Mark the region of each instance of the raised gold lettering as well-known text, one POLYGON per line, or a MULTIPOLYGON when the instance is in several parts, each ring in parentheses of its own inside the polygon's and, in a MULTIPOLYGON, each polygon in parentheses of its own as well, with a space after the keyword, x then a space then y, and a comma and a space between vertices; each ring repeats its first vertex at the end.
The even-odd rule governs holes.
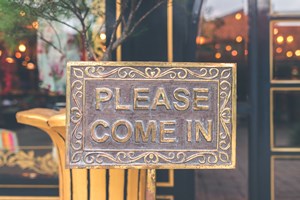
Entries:
POLYGON ((131 110, 132 106, 131 108, 131 105, 121 105, 120 102, 120 94, 121 96, 120 92, 120 88, 115 88, 116 92, 115 99, 116 110, 131 110))
POLYGON ((147 96, 142 96, 138 93, 149 93, 149 88, 134 88, 134 99, 133 97, 134 103, 134 109, 146 110, 149 109, 149 105, 139 105, 138 102, 140 101, 149 102, 149 97, 147 96))
POLYGON ((208 127, 206 131, 204 127, 203 128, 203 124, 198 120, 195 120, 195 126, 196 138, 196 142, 199 142, 200 140, 200 132, 201 132, 207 142, 211 142, 212 140, 212 120, 208 120, 207 123, 208 121, 208 127))
POLYGON ((157 128, 157 124, 155 120, 149 120, 148 124, 147 125, 146 131, 145 132, 143 121, 141 120, 136 120, 135 125, 135 138, 136 142, 139 142, 140 138, 140 134, 143 142, 148 142, 150 134, 151 134, 151 141, 154 142, 155 142, 156 138, 157 128))
POLYGON ((192 128, 192 120, 185 120, 188 122, 187 127, 187 141, 190 142, 192 141, 192 132, 191 134, 192 128))
POLYGON ((103 120, 96 120, 96 121, 92 123, 90 131, 91 136, 94 141, 101 143, 107 141, 108 137, 109 139, 109 134, 107 133, 103 133, 103 136, 101 137, 98 136, 96 132, 96 128, 99 126, 103 126, 105 128, 109 127, 109 123, 103 120))
POLYGON ((173 102, 175 109, 181 111, 188 109, 189 105, 189 99, 185 96, 189 96, 190 95, 189 91, 185 88, 177 88, 174 90, 174 94, 173 94, 175 99, 179 101, 177 102, 173 102), (182 105, 179 102, 183 103, 183 105, 182 105), (183 93, 184 95, 180 94, 183 93))
POLYGON ((171 108, 170 102, 168 98, 164 89, 165 88, 159 87, 156 91, 155 98, 154 96, 153 102, 151 108, 155 110, 157 107, 158 106, 165 106, 167 110, 170 110, 171 108))
POLYGON ((175 126, 176 122, 176 120, 170 120, 168 121, 160 121, 160 142, 163 143, 174 143, 176 140, 177 139, 173 137, 166 137, 167 133, 169 136, 170 134, 174 134, 175 130, 175 127, 171 127, 167 128, 166 126, 175 126))
POLYGON ((113 92, 108 88, 100 87, 102 88, 97 88, 95 89, 96 95, 95 94, 96 98, 96 108, 97 110, 101 110, 101 104, 99 103, 104 102, 105 102, 109 101, 112 97, 113 92))
POLYGON ((117 142, 122 143, 124 143, 128 141, 132 135, 133 128, 131 123, 129 121, 121 119, 122 120, 117 120, 112 126, 112 130, 111 134, 113 139, 117 142), (127 131, 123 137, 117 134, 117 128, 121 126, 125 126, 127 131))
POLYGON ((199 102, 202 101, 208 101, 208 95, 209 89, 207 88, 193 88, 193 96, 194 94, 193 99, 194 97, 193 105, 193 109, 196 110, 208 110, 209 108, 209 106, 207 105, 200 105, 199 102), (198 93, 207 93, 206 96, 198 96, 198 93))

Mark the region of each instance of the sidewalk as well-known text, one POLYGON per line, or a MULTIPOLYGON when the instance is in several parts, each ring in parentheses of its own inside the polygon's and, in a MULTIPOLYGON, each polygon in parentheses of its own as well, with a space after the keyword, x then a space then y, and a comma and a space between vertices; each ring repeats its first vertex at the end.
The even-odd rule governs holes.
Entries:
POLYGON ((196 173, 196 187, 195 191, 196 193, 196 200, 247 200, 248 180, 248 131, 246 125, 238 125, 237 130, 237 168, 234 170, 198 170, 196 173))

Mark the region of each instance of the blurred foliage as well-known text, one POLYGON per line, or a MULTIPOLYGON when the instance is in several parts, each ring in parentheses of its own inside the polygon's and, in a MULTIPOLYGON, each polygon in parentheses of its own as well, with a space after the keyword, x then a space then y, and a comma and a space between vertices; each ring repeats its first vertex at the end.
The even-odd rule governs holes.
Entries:
POLYGON ((50 24, 53 22, 58 22, 76 31, 79 35, 83 35, 83 43, 87 50, 92 43, 91 39, 90 28, 93 23, 100 17, 104 17, 104 8, 100 9, 102 0, 0 0, 0 15, 1 19, 0 24, 0 40, 5 41, 6 48, 13 50, 20 40, 37 35, 42 38, 37 31, 37 27, 32 24, 34 22, 42 19, 46 21, 50 24))
POLYGON ((7 0, 0 0, 0 41, 4 41, 4 45, 10 53, 16 48, 19 43, 19 41, 25 40, 26 38, 34 36, 36 31, 35 30, 32 25, 32 24, 36 19, 24 11, 24 10, 12 3, 7 0))

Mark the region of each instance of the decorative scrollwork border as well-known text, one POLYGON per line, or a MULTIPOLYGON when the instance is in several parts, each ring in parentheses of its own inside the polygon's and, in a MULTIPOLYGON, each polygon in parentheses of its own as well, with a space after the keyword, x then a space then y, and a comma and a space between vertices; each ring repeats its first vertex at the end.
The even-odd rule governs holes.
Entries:
POLYGON ((35 152, 32 150, 26 152, 21 150, 12 152, 13 151, 9 151, 1 150, 0 153, 0 167, 18 167, 23 170, 30 170, 37 173, 42 174, 48 175, 55 176, 58 174, 58 167, 57 163, 53 157, 51 153, 49 153, 49 152, 44 155, 40 156, 36 156, 35 152))
POLYGON ((68 129, 67 164, 70 167, 95 167, 100 168, 104 167, 123 168, 131 167, 136 168, 235 168, 235 151, 236 143, 235 139, 236 119, 236 68, 235 64, 200 63, 201 64, 189 63, 173 63, 169 66, 165 63, 149 63, 147 64, 135 62, 130 63, 100 62, 74 62, 68 64, 68 75, 67 94, 69 99, 67 99, 67 129, 68 129), (121 150, 118 152, 100 151, 85 151, 83 148, 83 127, 82 123, 83 113, 83 83, 86 78, 95 78, 99 79, 112 78, 121 80, 132 79, 152 79, 157 80, 161 79, 180 80, 219 80, 219 90, 220 104, 218 116, 220 121, 218 147, 218 151, 206 151, 202 150, 196 151, 152 151, 146 152, 121 150))

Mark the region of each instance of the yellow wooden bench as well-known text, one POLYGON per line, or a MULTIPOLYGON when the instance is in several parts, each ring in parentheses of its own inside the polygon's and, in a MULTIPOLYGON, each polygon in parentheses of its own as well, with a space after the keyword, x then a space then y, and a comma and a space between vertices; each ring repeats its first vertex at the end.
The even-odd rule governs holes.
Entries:
POLYGON ((59 195, 61 200, 121 200, 125 199, 130 200, 143 200, 145 199, 150 200, 155 199, 155 170, 146 170, 130 169, 126 170, 118 169, 65 169, 66 163, 66 119, 65 110, 55 111, 55 110, 39 108, 18 112, 16 116, 18 122, 24 124, 36 127, 46 132, 50 137, 58 152, 59 172, 59 195))

